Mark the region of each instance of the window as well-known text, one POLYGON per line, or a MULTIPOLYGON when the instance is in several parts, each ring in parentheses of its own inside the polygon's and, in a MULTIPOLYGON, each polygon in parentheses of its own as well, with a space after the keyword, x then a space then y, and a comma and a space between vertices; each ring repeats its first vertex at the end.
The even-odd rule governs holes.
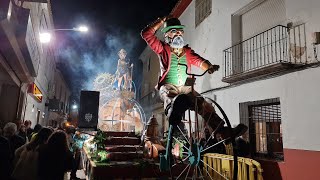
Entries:
POLYGON ((283 160, 283 143, 282 139, 281 118, 281 108, 279 98, 274 98, 276 99, 271 99, 259 101, 240 103, 240 121, 245 124, 249 125, 249 138, 251 149, 251 154, 253 158, 261 158, 275 160, 283 160))
POLYGON ((195 25, 196 27, 207 17, 211 14, 212 8, 212 0, 196 0, 195 5, 195 25))

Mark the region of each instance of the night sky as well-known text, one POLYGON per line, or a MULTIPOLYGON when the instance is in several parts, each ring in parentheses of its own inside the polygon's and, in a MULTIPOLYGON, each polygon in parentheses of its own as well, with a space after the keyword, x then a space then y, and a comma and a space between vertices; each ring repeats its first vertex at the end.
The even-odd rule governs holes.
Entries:
POLYGON ((58 67, 62 72, 72 91, 72 100, 79 101, 80 90, 91 90, 93 80, 99 74, 105 72, 113 74, 115 73, 118 59, 117 52, 122 48, 126 49, 128 53, 127 58, 134 63, 134 80, 139 87, 142 79, 135 74, 142 74, 142 63, 138 59, 146 45, 140 36, 141 30, 148 24, 152 22, 158 17, 162 17, 168 15, 178 0, 112 0, 108 1, 102 0, 52 0, 52 9, 55 29, 64 28, 72 28, 83 24, 89 26, 89 32, 85 34, 73 31, 56 31, 55 42, 58 54, 58 67))

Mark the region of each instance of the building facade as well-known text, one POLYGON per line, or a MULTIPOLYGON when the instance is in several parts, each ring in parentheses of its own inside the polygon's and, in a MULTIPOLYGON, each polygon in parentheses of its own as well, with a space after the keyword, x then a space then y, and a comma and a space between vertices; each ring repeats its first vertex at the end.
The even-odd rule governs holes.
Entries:
POLYGON ((63 75, 59 69, 55 69, 53 90, 54 89, 53 95, 49 100, 49 108, 48 106, 49 114, 48 121, 49 125, 55 126, 59 124, 63 121, 67 120, 68 116, 70 112, 70 96, 71 94, 70 89, 67 84, 67 83, 64 78, 63 75))
POLYGON ((54 29, 50 0, 46 1, 33 1, 3 0, 1 4, 0 12, 1 16, 0 37, 0 55, 1 72, 0 83, 1 87, 0 96, 1 100, 0 105, 0 121, 2 127, 6 122, 22 120, 32 120, 32 127, 36 124, 48 125, 48 121, 49 111, 48 113, 49 99, 54 98, 54 86, 55 82, 56 62, 55 50, 53 44, 40 44, 39 33, 54 29))
MULTIPOLYGON (((143 108, 146 115, 147 120, 148 119, 154 115, 154 116, 157 120, 160 128, 158 133, 161 137, 163 134, 163 132, 167 131, 168 124, 166 120, 163 108, 163 104, 159 97, 158 92, 155 88, 156 85, 158 81, 158 78, 160 74, 159 69, 160 65, 158 59, 158 57, 148 46, 142 53, 139 58, 142 61, 143 65, 143 76, 141 86, 141 94, 140 103, 143 108)), ((161 37, 158 33, 158 37, 161 38, 161 37)))
MULTIPOLYGON (((181 0, 172 11, 172 15, 179 18, 182 24, 186 25, 184 38, 195 51, 213 64, 217 64, 221 67, 219 71, 198 79, 194 88, 204 95, 216 100, 222 107, 228 116, 232 124, 244 123, 249 126, 249 139, 251 147, 251 158, 258 160, 262 164, 265 179, 319 179, 320 176, 316 169, 316 164, 320 159, 320 146, 318 142, 320 124, 318 120, 319 114, 319 94, 320 86, 316 83, 320 76, 319 59, 319 41, 320 24, 317 20, 320 14, 320 2, 313 0, 304 1, 294 0, 241 0, 235 1, 213 0, 181 0)), ((201 69, 193 68, 193 73, 200 73, 201 69)), ((146 57, 144 61, 144 66, 148 66, 146 57)))

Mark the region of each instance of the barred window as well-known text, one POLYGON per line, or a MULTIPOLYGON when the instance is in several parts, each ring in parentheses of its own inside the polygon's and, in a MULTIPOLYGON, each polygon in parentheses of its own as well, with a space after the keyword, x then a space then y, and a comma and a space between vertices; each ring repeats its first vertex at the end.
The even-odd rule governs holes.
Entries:
POLYGON ((254 158, 261 158, 273 160, 284 160, 283 153, 282 129, 281 122, 281 108, 279 98, 270 99, 259 101, 250 102, 244 103, 240 103, 240 121, 248 125, 249 127, 249 139, 250 143, 251 155, 254 158))
POLYGON ((196 27, 207 17, 211 14, 212 8, 212 0, 196 0, 195 5, 195 25, 196 27))

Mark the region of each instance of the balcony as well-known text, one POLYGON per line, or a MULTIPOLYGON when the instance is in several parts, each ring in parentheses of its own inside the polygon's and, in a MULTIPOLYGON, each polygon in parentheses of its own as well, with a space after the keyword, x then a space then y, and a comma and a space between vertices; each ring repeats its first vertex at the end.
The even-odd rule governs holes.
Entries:
POLYGON ((232 83, 250 79, 262 77, 278 73, 288 72, 294 68, 301 67, 307 63, 305 23, 291 28, 285 27, 287 26, 278 25, 252 37, 228 48, 223 51, 224 58, 223 67, 223 82, 232 83))

